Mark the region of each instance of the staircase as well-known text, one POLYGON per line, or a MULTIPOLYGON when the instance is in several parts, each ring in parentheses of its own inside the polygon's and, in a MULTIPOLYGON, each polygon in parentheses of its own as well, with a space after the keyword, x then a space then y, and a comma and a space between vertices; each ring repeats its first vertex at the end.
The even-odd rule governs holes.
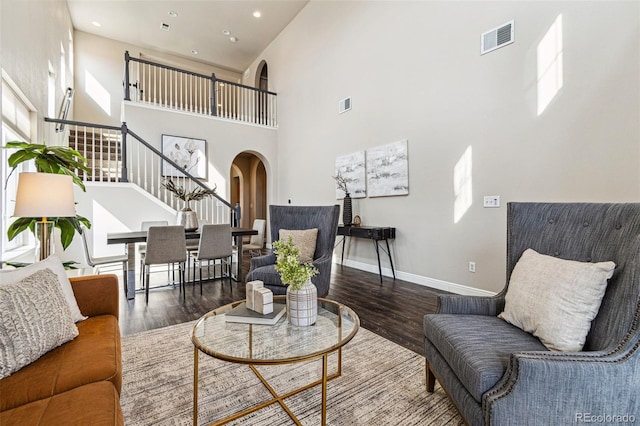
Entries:
POLYGON ((122 168, 121 145, 122 135, 120 129, 117 131, 111 129, 79 127, 75 126, 69 130, 68 143, 70 147, 80 152, 87 160, 87 165, 90 171, 86 172, 79 170, 78 174, 82 180, 94 182, 118 182, 122 173, 122 168))

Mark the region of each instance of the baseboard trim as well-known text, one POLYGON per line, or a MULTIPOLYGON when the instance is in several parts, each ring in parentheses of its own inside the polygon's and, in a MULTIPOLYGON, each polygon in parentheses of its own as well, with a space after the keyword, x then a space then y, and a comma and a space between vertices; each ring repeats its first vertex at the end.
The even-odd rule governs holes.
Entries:
MULTIPOLYGON (((401 280, 436 289, 462 295, 477 296, 494 296, 496 293, 459 284, 413 274, 396 270, 396 278, 401 280)), ((379 272, 377 265, 375 265, 344 259, 344 265, 356 269, 373 273, 377 275, 379 272)), ((393 278, 392 270, 387 267, 382 267, 382 276, 393 278)), ((339 265, 340 263, 338 258, 334 256, 333 261, 339 265)))

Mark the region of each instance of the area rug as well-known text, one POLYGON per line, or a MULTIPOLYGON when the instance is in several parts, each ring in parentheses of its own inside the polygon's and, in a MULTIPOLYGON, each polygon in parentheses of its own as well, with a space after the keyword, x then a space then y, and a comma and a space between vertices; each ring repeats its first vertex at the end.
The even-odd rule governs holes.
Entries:
MULTIPOLYGON (((425 391, 424 358, 361 327, 355 338, 343 348, 342 375, 328 382, 327 391, 327 424, 335 425, 463 425, 462 419, 439 385, 431 395, 425 391)), ((122 337, 123 379, 121 402, 126 425, 193 425, 193 346, 189 337, 195 322, 191 322, 122 337)), ((271 398, 269 393, 248 366, 229 363, 199 354, 199 373, 198 424, 208 424, 271 398)), ((293 365, 259 367, 259 371, 280 394, 320 379, 321 375, 321 362, 317 360, 293 365)), ((319 425, 321 421, 321 388, 317 386, 286 399, 286 403, 303 425, 319 425)), ((229 423, 233 425, 270 426, 295 424, 277 403, 229 423)), ((334 372, 337 365, 337 355, 329 357, 329 372, 334 372)))

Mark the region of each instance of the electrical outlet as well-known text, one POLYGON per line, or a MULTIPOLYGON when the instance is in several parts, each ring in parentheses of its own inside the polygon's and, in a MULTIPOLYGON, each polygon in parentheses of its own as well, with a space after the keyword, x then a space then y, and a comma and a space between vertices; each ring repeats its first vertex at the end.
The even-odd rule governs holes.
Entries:
POLYGON ((468 268, 469 272, 475 273, 476 271, 476 264, 477 263, 470 261, 468 265, 468 268))
POLYGON ((483 205, 484 208, 496 208, 500 207, 500 196, 484 196, 483 205))

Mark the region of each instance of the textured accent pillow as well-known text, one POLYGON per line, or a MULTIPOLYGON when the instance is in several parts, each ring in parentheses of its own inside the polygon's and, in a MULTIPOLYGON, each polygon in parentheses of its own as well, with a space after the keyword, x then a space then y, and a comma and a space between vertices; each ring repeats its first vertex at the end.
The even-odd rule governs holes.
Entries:
POLYGON ((498 316, 506 321, 539 338, 544 345, 551 350, 562 351, 581 351, 583 347, 593 319, 597 314, 607 286, 607 280, 614 274, 615 262, 604 262, 594 263, 565 260, 540 254, 531 249, 527 249, 518 261, 513 270, 505 298, 505 310, 498 316))
POLYGON ((0 286, 0 379, 8 376, 36 360, 49 351, 78 336, 78 330, 71 317, 70 311, 61 290, 56 273, 48 269, 38 271, 18 282, 0 286))
POLYGON ((316 243, 318 230, 316 227, 311 229, 301 230, 292 230, 280 229, 279 234, 280 239, 285 240, 291 235, 293 245, 300 250, 299 259, 300 263, 305 263, 312 262, 316 247, 316 243))
POLYGON ((62 293, 67 302, 74 322, 85 320, 87 317, 83 316, 78 306, 70 283, 61 260, 56 255, 52 255, 44 260, 22 268, 4 270, 0 270, 0 285, 10 284, 22 280, 40 270, 49 269, 57 275, 59 284, 61 287, 62 293))

